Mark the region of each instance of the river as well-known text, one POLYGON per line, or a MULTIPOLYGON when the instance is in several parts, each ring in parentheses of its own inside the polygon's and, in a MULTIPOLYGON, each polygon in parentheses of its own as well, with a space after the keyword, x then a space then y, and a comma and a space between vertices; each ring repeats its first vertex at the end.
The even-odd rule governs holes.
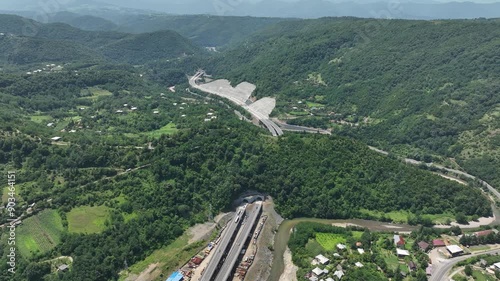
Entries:
POLYGON ((314 222, 326 224, 347 225, 355 225, 368 228, 373 231, 391 231, 410 232, 416 229, 416 226, 402 225, 376 221, 364 220, 357 219, 343 220, 318 219, 312 218, 298 218, 300 219, 286 220, 281 223, 275 236, 274 247, 273 261, 270 275, 267 281, 278 281, 284 269, 284 253, 287 247, 290 236, 291 230, 296 224, 303 222, 314 222))

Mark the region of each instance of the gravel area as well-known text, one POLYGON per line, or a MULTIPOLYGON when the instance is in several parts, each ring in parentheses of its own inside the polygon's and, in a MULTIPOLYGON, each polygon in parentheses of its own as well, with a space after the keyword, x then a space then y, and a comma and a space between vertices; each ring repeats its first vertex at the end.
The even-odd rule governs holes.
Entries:
POLYGON ((269 118, 269 116, 276 106, 276 100, 273 98, 267 97, 261 98, 263 99, 258 100, 250 105, 249 107, 261 113, 268 118, 269 118))
POLYGON ((284 254, 284 264, 285 266, 284 271, 279 280, 280 281, 297 281, 297 277, 296 274, 298 270, 297 266, 293 264, 292 258, 292 254, 288 246, 284 254))

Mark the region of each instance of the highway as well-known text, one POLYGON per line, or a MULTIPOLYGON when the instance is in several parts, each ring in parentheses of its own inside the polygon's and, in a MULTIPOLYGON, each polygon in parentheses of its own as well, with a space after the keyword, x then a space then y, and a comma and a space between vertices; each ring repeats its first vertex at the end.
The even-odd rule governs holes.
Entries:
POLYGON ((233 244, 215 280, 218 281, 227 281, 233 272, 235 265, 248 237, 251 236, 253 227, 259 215, 263 203, 259 201, 254 204, 249 205, 247 213, 247 218, 245 222, 233 244))
POLYGON ((428 281, 441 281, 450 280, 447 275, 454 265, 455 265, 459 262, 475 256, 477 256, 485 254, 496 254, 500 253, 500 249, 496 249, 494 250, 486 251, 469 255, 459 257, 455 258, 433 265, 433 271, 431 276, 428 281))
POLYGON ((242 107, 256 118, 270 131, 273 136, 279 136, 283 135, 283 130, 266 116, 245 104, 233 97, 229 95, 225 95, 218 92, 206 89, 197 84, 196 85, 196 80, 202 76, 205 73, 199 70, 194 76, 189 79, 189 83, 192 87, 202 91, 222 97, 228 99, 234 103, 242 107))
POLYGON ((234 234, 242 220, 240 218, 236 223, 235 220, 237 216, 240 211, 241 211, 240 217, 244 214, 244 210, 241 206, 237 211, 236 215, 229 221, 227 226, 222 235, 221 239, 219 243, 215 248, 212 254, 214 255, 207 266, 200 280, 201 281, 208 281, 213 280, 213 276, 214 276, 218 266, 227 249, 234 234))

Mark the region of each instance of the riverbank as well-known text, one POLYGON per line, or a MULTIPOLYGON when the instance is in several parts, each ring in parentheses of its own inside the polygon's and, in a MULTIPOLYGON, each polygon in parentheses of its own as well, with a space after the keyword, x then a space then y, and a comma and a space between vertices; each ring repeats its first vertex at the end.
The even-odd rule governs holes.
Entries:
POLYGON ((293 264, 291 250, 287 247, 285 252, 284 255, 284 271, 279 280, 280 281, 297 281, 297 277, 296 274, 298 270, 297 266, 293 264))

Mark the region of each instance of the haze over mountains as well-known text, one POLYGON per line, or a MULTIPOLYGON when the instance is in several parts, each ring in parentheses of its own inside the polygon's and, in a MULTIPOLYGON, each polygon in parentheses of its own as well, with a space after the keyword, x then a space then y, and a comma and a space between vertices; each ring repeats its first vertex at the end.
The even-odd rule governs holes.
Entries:
POLYGON ((43 21, 46 15, 61 11, 70 11, 87 15, 97 15, 111 20, 116 19, 117 14, 143 13, 160 12, 172 14, 203 14, 233 16, 285 17, 312 18, 331 16, 349 16, 369 18, 427 19, 443 19, 476 18, 484 17, 489 18, 500 17, 500 3, 484 1, 456 2, 441 2, 421 0, 407 1, 355 1, 304 0, 293 1, 279 0, 264 0, 260 1, 254 0, 214 0, 210 1, 202 0, 169 1, 147 0, 138 2, 129 0, 124 1, 112 0, 95 1, 91 0, 69 0, 59 1, 53 5, 45 5, 33 0, 24 0, 18 1, 9 0, 0 2, 0 11, 34 11, 38 21, 43 21))

